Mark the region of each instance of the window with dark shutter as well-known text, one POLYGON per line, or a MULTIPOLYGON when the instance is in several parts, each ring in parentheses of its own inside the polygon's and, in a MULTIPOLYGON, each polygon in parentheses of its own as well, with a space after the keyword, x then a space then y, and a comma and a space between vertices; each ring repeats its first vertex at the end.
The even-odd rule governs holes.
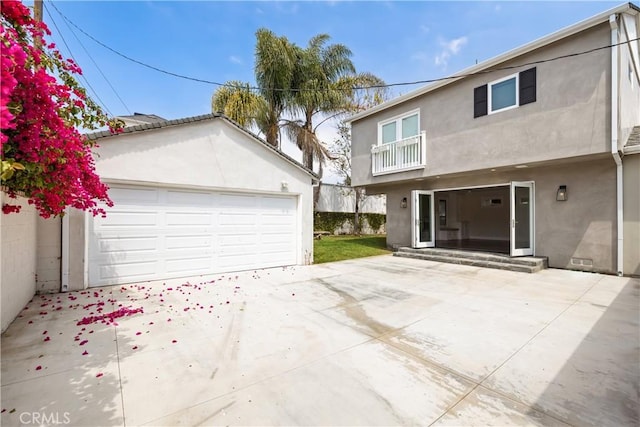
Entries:
POLYGON ((487 85, 483 85, 474 89, 474 118, 482 116, 487 115, 488 102, 487 101, 487 85))
POLYGON ((535 102, 536 100, 536 67, 523 71, 519 73, 519 104, 522 105, 535 102))

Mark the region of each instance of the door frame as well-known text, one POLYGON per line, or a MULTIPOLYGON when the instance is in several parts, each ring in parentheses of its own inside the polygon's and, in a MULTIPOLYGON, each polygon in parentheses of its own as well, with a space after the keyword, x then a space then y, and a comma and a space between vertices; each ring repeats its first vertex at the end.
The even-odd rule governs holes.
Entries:
POLYGON ((535 253, 535 181, 512 181, 510 184, 510 256, 533 256, 535 253), (517 224, 515 208, 516 204, 515 187, 528 188, 529 190, 529 247, 525 248, 516 248, 516 228, 517 224))
POLYGON ((412 190, 411 205, 412 242, 412 248, 426 248, 435 247, 435 213, 434 202, 435 200, 434 191, 430 190, 412 190), (430 223, 430 233, 431 239, 428 241, 419 241, 420 235, 419 228, 420 224, 419 213, 420 208, 419 204, 421 195, 426 195, 430 196, 430 207, 429 211, 430 223))

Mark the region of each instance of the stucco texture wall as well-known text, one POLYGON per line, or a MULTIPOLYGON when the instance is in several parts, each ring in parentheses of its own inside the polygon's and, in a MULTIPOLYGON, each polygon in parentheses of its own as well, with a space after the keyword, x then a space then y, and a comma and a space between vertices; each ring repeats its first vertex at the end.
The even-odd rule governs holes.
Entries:
POLYGON ((624 204, 623 208, 624 238, 623 252, 624 264, 624 273, 630 275, 640 276, 640 153, 623 157, 624 189, 624 204))
POLYGON ((465 176, 446 179, 431 179, 382 188, 387 193, 387 245, 392 246, 411 246, 411 190, 432 190, 508 183, 512 181, 535 181, 535 255, 549 257, 549 267, 575 269, 615 273, 616 247, 616 189, 615 166, 611 157, 600 160, 566 163, 562 165, 465 176), (556 193, 559 185, 567 185, 569 197, 566 202, 556 202, 556 193), (572 258, 590 260, 592 266, 572 264, 572 258), (401 201, 405 196, 409 202, 408 208, 401 208, 401 201))
POLYGON ((620 53, 619 66, 619 109, 620 135, 618 135, 618 145, 620 150, 625 143, 634 126, 640 125, 640 77, 638 73, 640 70, 640 43, 637 39, 638 35, 638 15, 634 16, 625 14, 620 24, 620 41, 635 40, 624 44, 618 48, 620 53))
MULTIPOLYGON (((474 88, 533 66, 524 66, 515 70, 501 70, 466 78, 352 123, 352 185, 383 184, 402 179, 411 179, 499 167, 524 163, 532 163, 604 153, 610 151, 610 94, 611 80, 610 51, 602 50, 590 54, 537 64, 537 102, 473 119, 474 88), (377 122, 414 110, 420 108, 420 128, 426 132, 427 150, 426 167, 422 170, 372 177, 370 148, 377 142, 377 122)), ((499 66, 513 66, 590 49, 610 43, 609 24, 601 24, 591 29, 534 51, 499 66)))
POLYGON ((37 250, 36 231, 37 214, 35 208, 27 203, 26 198, 10 199, 5 193, 0 191, 0 206, 5 202, 22 207, 20 213, 4 214, 0 213, 0 257, 1 261, 0 280, 1 310, 1 328, 3 333, 13 320, 36 293, 36 254, 37 250))
MULTIPOLYGON (((125 134, 98 140, 100 146, 96 151, 96 171, 105 182, 206 189, 271 194, 286 194, 298 197, 302 222, 299 226, 301 244, 297 263, 302 264, 313 257, 313 201, 311 176, 287 161, 267 147, 233 125, 219 118, 153 130, 125 134)), ((69 283, 70 289, 81 289, 84 285, 84 214, 75 212, 70 215, 70 268, 69 283)))

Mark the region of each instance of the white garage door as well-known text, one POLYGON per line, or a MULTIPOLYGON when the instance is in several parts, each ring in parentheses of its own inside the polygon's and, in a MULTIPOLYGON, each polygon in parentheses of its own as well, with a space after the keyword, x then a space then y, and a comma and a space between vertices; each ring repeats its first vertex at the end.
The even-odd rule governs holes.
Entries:
POLYGON ((295 197, 235 193, 207 192, 165 188, 112 186, 109 193, 115 205, 108 209, 106 218, 96 217, 89 220, 89 287, 201 275, 214 273, 290 265, 296 264, 297 203, 295 197))

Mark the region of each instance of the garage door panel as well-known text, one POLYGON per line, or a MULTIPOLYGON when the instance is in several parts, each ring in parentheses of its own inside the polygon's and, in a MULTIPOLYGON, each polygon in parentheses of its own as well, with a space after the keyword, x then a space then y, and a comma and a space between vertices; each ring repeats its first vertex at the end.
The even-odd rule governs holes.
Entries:
POLYGON ((155 251, 157 251, 159 246, 159 238, 156 236, 141 236, 123 237, 119 236, 111 238, 104 237, 98 241, 98 253, 103 254, 122 252, 155 251))
POLYGON ((211 213, 203 212, 167 212, 165 216, 166 225, 169 227, 186 227, 207 226, 211 226, 213 223, 213 216, 211 213))
POLYGON ((167 250, 197 249, 201 249, 210 248, 212 245, 212 237, 209 233, 202 235, 174 235, 165 237, 165 246, 167 250))
POLYGON ((225 271, 230 271, 231 268, 239 270, 257 268, 263 268, 259 264, 257 256, 252 254, 220 254, 218 261, 219 266, 225 271))
POLYGON ((292 249, 291 246, 294 242, 294 237, 295 237, 293 233, 281 232, 283 233, 261 233, 261 243, 269 245, 274 244, 284 243, 289 245, 289 249, 292 249))
POLYGON ((220 226, 250 225, 257 225, 256 213, 243 211, 232 210, 219 213, 219 222, 220 226))
POLYGON ((261 226, 275 226, 279 225, 290 226, 291 222, 295 220, 293 215, 283 215, 263 214, 260 218, 260 222, 261 226))
POLYGON ((247 247, 256 243, 256 234, 251 232, 232 234, 219 234, 217 240, 220 247, 225 247, 231 245, 246 245, 247 247))
POLYGON ((210 256, 203 256, 199 257, 186 257, 167 260, 165 264, 166 266, 166 271, 168 274, 181 273, 195 274, 199 273, 204 274, 211 270, 212 265, 210 256))
POLYGON ((124 211, 109 211, 107 218, 97 217, 94 218, 95 228, 128 228, 151 227, 157 227, 159 223, 159 216, 157 212, 144 212, 132 210, 128 210, 124 211))
POLYGON ((157 190, 152 188, 128 187, 113 187, 109 189, 109 195, 112 200, 116 200, 121 203, 134 204, 151 204, 156 205, 159 201, 160 194, 157 190))
POLYGON ((116 283, 120 283, 122 278, 126 280, 142 280, 146 278, 154 277, 158 269, 158 261, 139 261, 137 262, 124 262, 100 264, 99 263, 97 271, 98 275, 96 279, 102 282, 107 281, 116 283))
POLYGON ((218 201, 218 205, 223 208, 232 209, 244 209, 257 208, 259 199, 256 195, 244 195, 223 193, 219 195, 218 201))
POLYGON ((108 218, 91 218, 89 224, 89 285, 94 286, 181 277, 295 264, 297 247, 297 197, 266 196, 253 194, 221 193, 193 190, 124 186, 110 189, 110 195, 115 204, 113 208, 107 208, 108 218))
POLYGON ((214 195, 207 192, 189 191, 167 190, 166 202, 168 206, 183 206, 191 208, 195 207, 208 208, 213 206, 214 195))
POLYGON ((290 197, 284 197, 262 196, 262 207, 268 210, 273 211, 281 211, 286 212, 295 210, 295 200, 290 197))

